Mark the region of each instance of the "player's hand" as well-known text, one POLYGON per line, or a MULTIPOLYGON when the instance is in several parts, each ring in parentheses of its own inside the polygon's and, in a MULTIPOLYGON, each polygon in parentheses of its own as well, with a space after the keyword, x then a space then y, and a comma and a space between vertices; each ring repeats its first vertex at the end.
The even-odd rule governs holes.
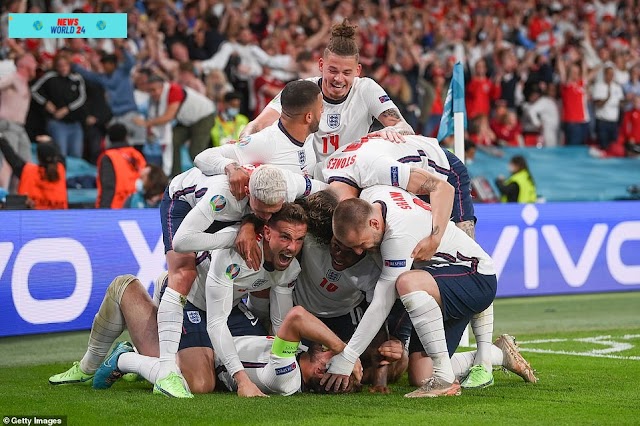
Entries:
POLYGON ((402 357, 404 350, 402 343, 398 340, 393 339, 386 341, 378 347, 378 352, 383 358, 379 365, 387 365, 393 362, 400 360, 402 357))
POLYGON ((422 239, 417 245, 412 252, 411 257, 416 261, 427 261, 431 259, 436 252, 438 247, 440 243, 440 238, 436 238, 433 234, 422 239))
POLYGON ((235 246, 236 250, 242 257, 245 261, 248 267, 256 271, 259 271, 262 261, 262 253, 257 242, 255 228, 252 224, 247 223, 241 226, 235 241, 235 246))
POLYGON ((326 373, 321 380, 320 384, 325 386, 325 390, 328 392, 344 392, 348 388, 349 382, 349 375, 342 375, 326 373))
POLYGON ((377 137, 396 143, 404 143, 406 138, 402 135, 393 127, 386 127, 382 129, 374 132, 369 133, 367 136, 369 138, 377 137))
POLYGON ((249 184, 249 174, 243 167, 237 166, 229 173, 228 173, 230 189, 231 192, 237 200, 242 200, 246 195, 246 189, 249 184))
POLYGON ((358 358, 354 366, 352 373, 357 382, 359 383, 362 381, 363 375, 363 367, 359 358, 358 358))
POLYGON ((255 384, 250 381, 249 381, 238 384, 238 388, 237 395, 240 397, 268 397, 268 395, 264 394, 255 384))

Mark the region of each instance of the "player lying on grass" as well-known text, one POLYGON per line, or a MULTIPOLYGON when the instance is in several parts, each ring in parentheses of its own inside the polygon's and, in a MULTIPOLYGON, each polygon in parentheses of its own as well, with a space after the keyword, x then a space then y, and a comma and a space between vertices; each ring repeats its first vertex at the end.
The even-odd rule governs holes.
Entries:
MULTIPOLYGON (((103 389, 109 387, 126 372, 137 373, 152 383, 157 380, 160 368, 156 321, 157 307, 140 281, 132 275, 118 276, 110 285, 93 326, 87 352, 80 363, 76 363, 67 371, 49 378, 51 384, 69 384, 93 381, 94 388, 103 389), (132 345, 127 342, 120 342, 105 360, 105 353, 126 326, 138 353, 134 352, 132 345)), ((341 351, 345 344, 323 324, 301 307, 294 307, 285 317, 276 336, 240 336, 233 339, 253 381, 267 394, 289 395, 303 389, 321 391, 319 381, 326 370, 326 363, 332 355, 341 351), (298 346, 302 338, 317 342, 305 352, 298 346)), ((177 357, 179 366, 191 390, 195 393, 207 393, 213 391, 217 382, 232 391, 238 390, 235 382, 224 369, 222 361, 214 353, 206 328, 206 312, 197 308, 190 301, 198 302, 198 297, 193 290, 189 296, 190 302, 184 309, 185 324, 177 357)), ((348 390, 356 389, 361 375, 361 367, 357 364, 348 390)), ((159 300, 160 290, 166 286, 166 272, 156 282, 155 301, 159 300)))
POLYGON ((251 181, 244 191, 249 195, 244 200, 238 201, 229 193, 229 183, 226 176, 205 176, 198 169, 194 168, 175 177, 167 189, 160 206, 164 245, 169 273, 169 287, 163 295, 159 308, 159 333, 162 363, 162 372, 160 382, 172 372, 178 374, 178 369, 174 361, 182 325, 182 301, 189 292, 197 274, 195 264, 195 251, 212 249, 217 243, 218 235, 210 232, 240 220, 251 211, 261 218, 267 219, 281 208, 284 201, 292 201, 311 192, 315 184, 324 184, 293 173, 270 166, 262 166, 254 170, 251 181), (186 245, 196 248, 186 253, 176 251, 186 245))

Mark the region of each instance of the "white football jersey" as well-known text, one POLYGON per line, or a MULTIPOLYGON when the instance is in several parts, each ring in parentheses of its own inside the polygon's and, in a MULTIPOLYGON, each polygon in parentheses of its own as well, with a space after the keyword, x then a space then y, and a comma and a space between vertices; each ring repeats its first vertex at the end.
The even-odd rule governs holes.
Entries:
MULTIPOLYGON (((196 264, 197 276, 186 299, 199 309, 206 310, 205 289, 205 284, 210 265, 210 252, 199 252, 196 257, 196 264)), ((166 270, 155 280, 154 285, 153 300, 155 305, 158 306, 160 302, 160 293, 163 287, 168 284, 168 273, 166 270)))
MULTIPOLYGON (((239 336, 234 338, 234 342, 245 371, 253 383, 265 394, 276 394, 287 396, 300 391, 302 380, 300 369, 296 357, 281 358, 270 353, 274 339, 274 336, 239 336)), ((215 365, 218 378, 230 391, 237 391, 237 383, 225 369, 223 361, 215 355, 215 365)))
MULTIPOLYGON (((413 263, 411 256, 412 251, 420 240, 430 235, 432 228, 431 206, 408 192, 398 188, 390 188, 386 186, 373 186, 362 191, 360 198, 372 203, 377 203, 381 205, 385 222, 385 232, 380 248, 380 256, 378 260, 382 267, 381 277, 394 281, 403 272, 410 269, 413 263)), ((481 274, 491 275, 495 273, 492 259, 480 246, 453 223, 449 221, 446 228, 434 258, 452 264, 462 264, 477 270, 481 274)))
POLYGON ((342 271, 337 271, 332 268, 331 258, 328 246, 318 243, 313 236, 306 236, 302 253, 302 269, 297 281, 294 291, 294 304, 302 306, 317 317, 335 317, 347 314, 361 303, 364 298, 363 291, 371 296, 380 273, 380 269, 374 260, 368 255, 353 266, 342 271))
MULTIPOLYGON (((360 139, 368 133, 373 120, 389 109, 397 109, 397 107, 382 87, 372 79, 355 77, 352 87, 345 99, 341 101, 334 101, 324 98, 323 105, 324 109, 321 117, 319 131, 313 134, 313 141, 319 168, 327 157, 341 146, 360 139)), ((277 95, 268 106, 282 113, 280 95, 277 95)), ((312 77, 305 80, 316 82, 321 85, 320 77, 312 77)))
POLYGON ((277 122, 261 131, 245 137, 235 143, 207 149, 196 157, 194 163, 200 170, 209 175, 224 174, 226 166, 234 162, 241 165, 251 164, 255 165, 264 164, 271 164, 295 173, 313 176, 316 163, 316 157, 313 146, 313 141, 311 135, 304 141, 297 141, 287 131, 279 120, 277 122))
MULTIPOLYGON (((211 266, 208 273, 208 279, 216 283, 233 285, 235 301, 239 300, 248 292, 258 291, 277 286, 281 287, 280 291, 286 293, 291 293, 297 277, 300 272, 300 266, 297 259, 294 258, 288 268, 283 271, 267 271, 264 267, 264 253, 262 257, 263 261, 260 269, 257 271, 247 266, 241 255, 233 248, 217 250, 211 251, 211 266)), ((261 249, 263 248, 262 241, 258 243, 261 249)))
POLYGON ((328 183, 335 181, 346 183, 354 187, 363 188, 375 185, 387 185, 406 188, 411 167, 418 167, 428 170, 446 181, 450 168, 449 161, 444 151, 439 145, 436 139, 420 136, 409 135, 404 137, 406 143, 395 143, 379 138, 360 140, 342 147, 330 156, 324 165, 322 172, 324 181, 328 183))

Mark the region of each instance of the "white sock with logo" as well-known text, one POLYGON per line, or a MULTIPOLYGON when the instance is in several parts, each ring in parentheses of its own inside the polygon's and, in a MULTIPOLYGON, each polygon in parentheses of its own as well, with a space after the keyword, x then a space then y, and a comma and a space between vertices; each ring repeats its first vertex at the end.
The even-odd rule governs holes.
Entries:
POLYGON ((426 352, 433 362, 433 376, 440 378, 449 383, 453 383, 455 378, 448 352, 441 309, 433 297, 424 291, 415 291, 401 296, 401 300, 405 307, 410 317, 417 334, 426 352))
POLYGON ((470 322, 477 345, 477 354, 474 363, 476 365, 482 365, 490 372, 492 367, 491 362, 491 352, 493 332, 494 315, 493 310, 493 303, 482 312, 474 315, 470 322))
POLYGON ((161 365, 161 377, 163 378, 172 372, 180 374, 176 362, 176 356, 182 334, 183 318, 183 301, 186 300, 181 294, 167 286, 159 304, 157 317, 159 340, 159 349, 161 365))

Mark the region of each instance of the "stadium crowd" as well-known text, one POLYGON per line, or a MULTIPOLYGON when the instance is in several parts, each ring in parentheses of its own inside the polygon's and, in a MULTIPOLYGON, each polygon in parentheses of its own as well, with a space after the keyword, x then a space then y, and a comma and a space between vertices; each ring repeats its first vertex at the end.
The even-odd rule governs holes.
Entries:
MULTIPOLYGON (((131 170, 117 170, 126 175, 125 198, 135 193, 135 183, 147 163, 160 167, 169 178, 182 172, 181 146, 188 144, 191 160, 205 148, 237 140, 243 127, 263 109, 288 81, 319 75, 318 61, 328 41, 331 25, 347 19, 357 25, 362 75, 371 77, 383 87, 417 135, 436 136, 454 62, 465 64, 467 140, 494 153, 499 146, 548 147, 589 144, 592 156, 634 156, 640 154, 640 46, 637 2, 620 1, 519 0, 515 1, 406 1, 374 2, 332 1, 92 0, 4 0, 0 30, 0 132, 23 163, 31 162, 31 143, 49 136, 57 147, 61 165, 67 156, 80 157, 98 166, 97 188, 111 185, 107 202, 99 191, 96 207, 120 207, 125 203, 113 195, 124 187, 111 181, 115 171, 108 127, 116 122, 127 126, 127 143, 144 155, 136 157, 131 170), (43 39, 8 39, 8 14, 18 12, 127 12, 129 25, 127 40, 43 39)), ((18 190, 16 175, 4 160, 0 175, 0 186, 11 191, 18 190)), ((149 183, 140 195, 157 198, 149 183)))

